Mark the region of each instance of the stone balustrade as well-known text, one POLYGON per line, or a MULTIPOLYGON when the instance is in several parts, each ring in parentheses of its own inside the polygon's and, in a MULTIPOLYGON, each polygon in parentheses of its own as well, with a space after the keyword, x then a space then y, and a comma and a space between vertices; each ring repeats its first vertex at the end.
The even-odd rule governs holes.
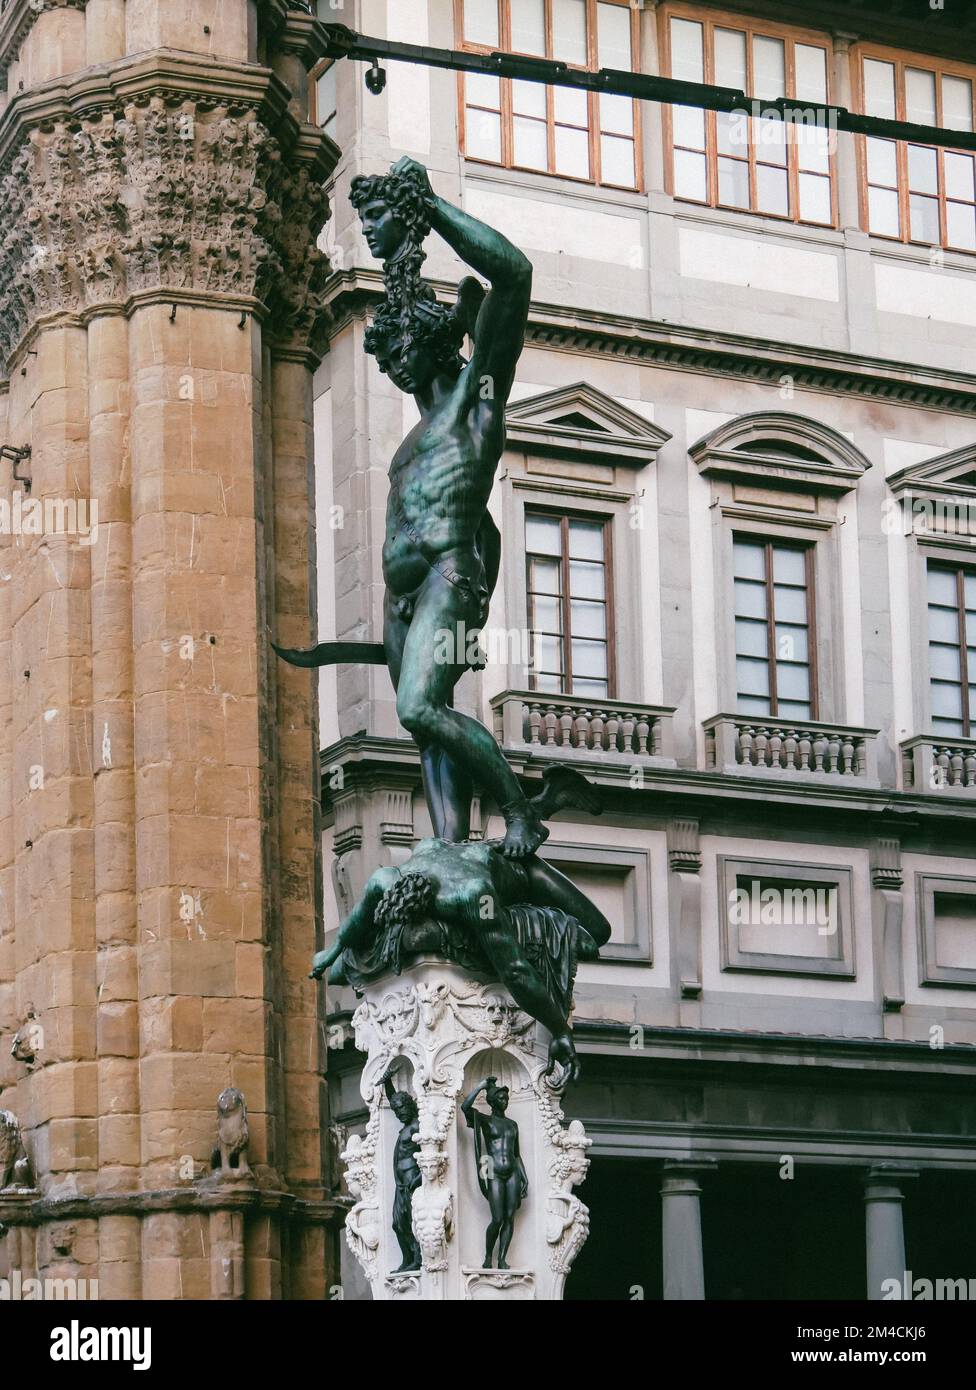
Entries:
POLYGON ((601 753, 629 760, 636 758, 659 758, 674 766, 671 742, 671 722, 673 707, 649 706, 609 699, 590 701, 576 697, 528 691, 505 691, 491 700, 495 737, 506 747, 526 746, 549 752, 567 751, 601 753))
POLYGON ((901 747, 905 789, 923 793, 947 791, 976 794, 976 740, 957 738, 944 742, 929 735, 920 735, 902 742, 901 747))
POLYGON ((876 731, 832 724, 759 719, 730 714, 719 714, 704 722, 707 770, 850 780, 857 780, 869 785, 878 785, 876 731))

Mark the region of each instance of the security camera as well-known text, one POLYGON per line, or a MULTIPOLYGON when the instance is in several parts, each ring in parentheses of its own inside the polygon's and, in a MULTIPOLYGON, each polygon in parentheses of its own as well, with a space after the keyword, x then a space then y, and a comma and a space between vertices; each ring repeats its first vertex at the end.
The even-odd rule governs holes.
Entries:
POLYGON ((374 60, 371 68, 365 72, 365 83, 368 90, 375 95, 379 95, 385 89, 387 78, 385 70, 380 67, 378 61, 374 60))

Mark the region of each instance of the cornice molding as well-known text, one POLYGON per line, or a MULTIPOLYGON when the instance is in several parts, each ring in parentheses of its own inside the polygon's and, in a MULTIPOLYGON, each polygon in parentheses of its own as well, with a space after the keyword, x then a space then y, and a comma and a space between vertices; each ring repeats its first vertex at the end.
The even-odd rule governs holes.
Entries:
POLYGON ((854 489, 870 465, 869 460, 845 438, 823 423, 802 415, 779 411, 761 411, 744 414, 724 423, 690 446, 689 454, 703 476, 756 482, 762 486, 775 485, 817 493, 841 495, 854 489))
MULTIPOLYGON (((957 414, 976 415, 976 374, 943 370, 893 359, 877 358, 771 340, 725 334, 658 321, 603 314, 532 301, 526 333, 526 346, 644 363, 692 373, 745 379, 779 389, 787 375, 794 389, 833 395, 850 395, 957 414)), ((352 321, 364 319, 382 296, 380 273, 354 267, 333 277, 324 294, 331 313, 330 337, 335 338, 352 321)), ((439 296, 449 303, 455 296, 455 288, 446 282, 433 282, 439 296)))
POLYGON ((31 131, 52 131, 57 125, 96 120, 109 111, 122 113, 128 106, 145 107, 155 98, 171 108, 190 101, 201 111, 226 107, 230 116, 242 116, 251 110, 288 149, 305 130, 314 137, 321 135, 314 126, 302 126, 288 107, 291 95, 286 85, 270 68, 257 65, 234 65, 221 63, 176 50, 158 49, 107 65, 92 66, 13 95, 0 117, 0 173, 5 169, 31 131))
MULTIPOLYGON (((674 768, 645 767, 642 786, 636 789, 631 782, 632 765, 627 758, 580 762, 587 778, 601 785, 621 810, 642 815, 723 816, 734 814, 729 803, 741 805, 743 817, 753 816, 756 807, 773 817, 789 811, 808 817, 812 834, 821 834, 820 823, 812 818, 821 814, 835 822, 838 814, 851 817, 851 823, 866 833, 891 833, 897 818, 898 832, 905 840, 918 829, 944 823, 959 830, 976 819, 976 800, 897 790, 893 788, 857 785, 859 779, 849 778, 850 785, 818 785, 815 778, 807 782, 678 766, 674 768)), ((363 733, 342 738, 319 753, 322 768, 342 766, 345 792, 354 789, 377 791, 388 784, 391 769, 419 768, 419 754, 410 740, 379 737, 363 733)), ((524 747, 504 747, 505 756, 515 772, 530 782, 549 765, 564 765, 564 760, 524 747)), ((327 812, 333 805, 326 778, 322 780, 322 805, 327 812)))
POLYGON ((640 468, 656 457, 657 451, 672 437, 669 433, 588 383, 578 382, 511 403, 506 412, 506 431, 509 447, 516 445, 535 455, 558 457, 582 457, 603 463, 620 464, 640 468), (573 417, 573 424, 560 423, 564 417, 573 417))
POLYGON ((0 1219, 12 1226, 36 1226, 52 1220, 91 1219, 115 1215, 143 1216, 161 1212, 195 1212, 236 1211, 254 1214, 276 1215, 299 1224, 322 1226, 338 1225, 344 1218, 348 1204, 329 1198, 307 1198, 286 1191, 246 1185, 208 1183, 203 1179, 179 1188, 57 1197, 0 1193, 0 1219))
POLYGON ((971 480, 976 474, 976 442, 902 468, 889 475, 888 484, 893 494, 898 498, 907 492, 917 495, 969 502, 976 500, 976 484, 971 480))

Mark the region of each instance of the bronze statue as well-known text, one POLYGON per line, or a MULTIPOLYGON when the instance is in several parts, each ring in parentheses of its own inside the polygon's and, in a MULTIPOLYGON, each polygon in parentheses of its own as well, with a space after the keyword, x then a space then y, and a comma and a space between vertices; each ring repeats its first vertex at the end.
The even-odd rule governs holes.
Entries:
POLYGON ((421 1269, 421 1252, 413 1231, 412 1216, 412 1194, 421 1183, 422 1177, 417 1160, 418 1111, 415 1100, 405 1091, 398 1090, 394 1085, 389 1070, 383 1077, 384 1089, 392 1110, 401 1126, 395 1145, 393 1158, 394 1180, 394 1198, 392 1226, 401 1250, 402 1261, 396 1273, 415 1271, 421 1269))
MULTIPOLYGON (((419 745, 425 794, 437 838, 463 842, 469 834, 472 785, 475 775, 496 801, 507 826, 501 852, 516 859, 532 853, 549 835, 490 732, 478 721, 453 709, 453 690, 464 671, 478 666, 477 643, 461 642, 449 661, 434 658, 440 634, 481 631, 500 566, 500 537, 486 507, 505 441, 505 411, 522 347, 531 289, 531 262, 502 235, 434 194, 425 168, 405 157, 386 175, 355 178, 350 191, 371 251, 383 260, 386 296, 365 336, 366 348, 398 387, 414 396, 422 418, 398 448, 391 463, 383 563, 385 585, 383 650, 397 694, 397 716, 419 745), (425 236, 436 230, 458 254, 491 283, 488 293, 472 276, 461 282, 456 306, 443 306, 420 276, 425 236), (467 362, 460 351, 467 336, 474 344, 467 362)), ((321 665, 344 659, 351 643, 326 643, 308 651, 275 649, 295 665, 321 665)), ((376 644, 363 643, 361 660, 377 661, 376 644)))
MULTIPOLYGON (((444 656, 445 635, 481 633, 500 566, 500 536, 486 508, 505 443, 505 412, 523 342, 531 294, 531 263, 506 237, 434 194, 425 167, 404 157, 387 174, 354 178, 350 194, 372 253, 382 260, 386 293, 365 336, 365 347, 398 388, 413 395, 421 417, 392 457, 382 563, 385 583, 383 644, 334 640, 303 651, 275 649, 288 661, 307 668, 347 660, 386 662, 396 689, 398 718, 417 743, 434 837, 418 846, 407 865, 374 874, 331 950, 315 956, 313 975, 319 978, 341 955, 340 976, 356 985, 387 969, 399 972, 404 939, 400 925, 429 901, 431 915, 470 938, 474 966, 495 971, 519 1006, 551 1032, 550 1072, 560 1063, 573 1079, 579 1068, 568 1025, 576 958, 594 958, 611 933, 604 918, 572 883, 535 854, 549 834, 543 821, 564 805, 600 812, 599 799, 584 778, 566 766, 547 769, 540 792, 529 799, 489 729, 453 707, 455 686, 465 671, 483 665, 478 641, 462 640, 444 656), (461 281, 455 306, 442 305, 421 275, 424 238, 433 230, 490 285, 488 291, 472 276, 461 281), (505 822, 505 836, 493 844, 468 843, 474 780, 493 798, 505 822), (473 346, 467 361, 461 351, 467 338, 473 346)), ((464 954, 455 934, 449 945, 456 960, 464 954)))
POLYGON ((522 347, 531 291, 531 263, 505 237, 433 194, 424 166, 406 157, 386 177, 354 179, 352 193, 370 249, 384 260, 389 297, 366 335, 366 346, 393 383, 415 397, 422 418, 398 448, 391 463, 383 562, 385 584, 384 645, 397 696, 397 715, 420 748, 425 790, 436 838, 462 842, 469 834, 472 785, 475 775, 493 796, 507 824, 502 853, 517 858, 533 853, 548 833, 534 812, 493 736, 480 722, 452 708, 453 690, 467 666, 465 650, 453 652, 453 662, 432 659, 440 633, 482 629, 498 570, 501 543, 486 507, 505 440, 505 410, 522 347), (412 268, 429 227, 492 284, 488 294, 470 277, 461 284, 457 307, 447 308, 426 294, 412 268), (474 351, 466 363, 459 353, 466 334, 472 337, 474 351))
POLYGON ((480 1190, 489 1203, 491 1219, 486 1232, 484 1268, 489 1270, 496 1239, 498 1243, 497 1269, 508 1270, 507 1256, 513 1235, 515 1215, 528 1191, 528 1180, 519 1150, 518 1125, 505 1114, 509 1100, 508 1087, 499 1086, 495 1077, 489 1076, 478 1083, 460 1105, 469 1128, 474 1130, 476 1164, 480 1190), (475 1101, 484 1090, 491 1112, 488 1116, 475 1108, 475 1101))

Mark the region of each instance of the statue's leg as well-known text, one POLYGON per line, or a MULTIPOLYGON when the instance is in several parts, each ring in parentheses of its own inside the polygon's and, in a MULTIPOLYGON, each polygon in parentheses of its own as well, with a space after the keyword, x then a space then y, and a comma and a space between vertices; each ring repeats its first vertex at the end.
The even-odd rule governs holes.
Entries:
POLYGON ((445 649, 461 622, 473 631, 478 619, 477 607, 460 588, 433 570, 416 604, 411 624, 404 643, 397 696, 397 714, 422 750, 433 744, 445 752, 466 776, 468 811, 457 803, 462 791, 455 783, 451 809, 457 819, 470 814, 470 779, 476 777, 485 785, 505 815, 507 830, 503 851, 519 858, 536 850, 548 834, 534 815, 494 737, 480 722, 451 708, 454 688, 466 666, 436 659, 436 654, 445 649))
POLYGON ((485 1245, 485 1257, 484 1268, 491 1268, 492 1253, 502 1224, 501 1214, 502 1189, 503 1185, 498 1179, 492 1178, 488 1180, 489 1203, 491 1212, 491 1220, 486 1230, 485 1245))
POLYGON ((407 1272, 420 1268, 419 1248, 412 1234, 408 1235, 402 1230, 395 1230, 402 1257, 401 1264, 395 1272, 407 1272))
POLYGON ((499 1225, 498 1250, 498 1269, 508 1269, 507 1256, 514 1232, 514 1219, 517 1208, 520 1179, 518 1173, 513 1173, 501 1184, 504 1204, 504 1215, 499 1225))
MULTIPOLYGON (((420 750, 422 779, 425 799, 431 819, 433 837, 449 840, 467 839, 470 813, 470 789, 468 793, 468 823, 463 828, 463 834, 457 834, 458 824, 452 805, 446 804, 444 785, 448 785, 448 795, 451 795, 450 772, 445 770, 446 755, 432 744, 420 750)), ((384 601, 384 646, 389 671, 395 692, 399 690, 403 650, 410 624, 402 618, 396 609, 396 601, 387 591, 384 601)), ((463 795, 462 787, 456 795, 463 795)))
POLYGON ((438 792, 441 804, 441 829, 437 832, 443 840, 453 843, 459 843, 468 839, 470 834, 471 806, 473 787, 471 779, 464 767, 443 750, 436 752, 438 792))
POLYGON ((528 900, 536 906, 556 907, 576 918, 593 939, 598 947, 604 946, 611 936, 611 925, 600 911, 571 880, 549 864, 534 855, 523 863, 529 879, 530 896, 528 900))

